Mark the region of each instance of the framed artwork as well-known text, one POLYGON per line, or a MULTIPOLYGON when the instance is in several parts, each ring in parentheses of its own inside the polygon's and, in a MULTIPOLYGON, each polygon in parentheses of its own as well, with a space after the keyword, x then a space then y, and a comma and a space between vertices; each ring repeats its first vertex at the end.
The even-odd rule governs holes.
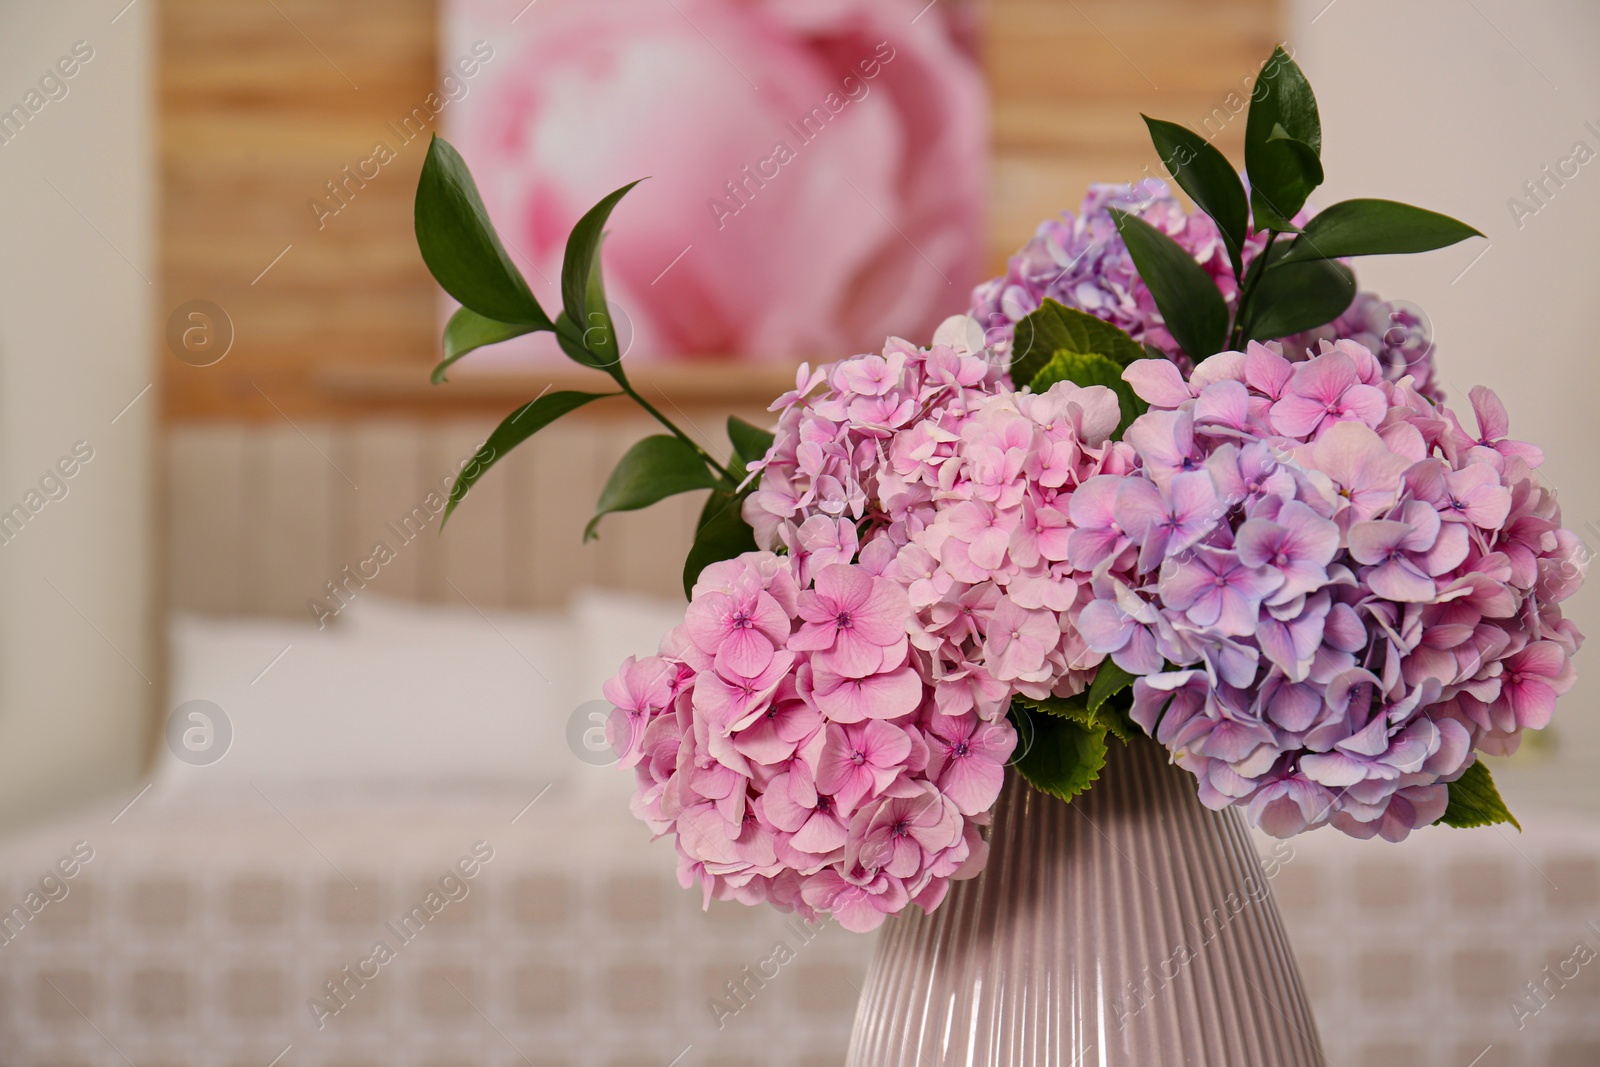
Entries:
MULTIPOLYGON (((925 335, 946 315, 963 307, 982 267, 989 120, 985 82, 974 53, 971 8, 882 0, 803 4, 773 0, 450 0, 442 8, 440 129, 467 159, 495 224, 536 294, 553 293, 568 228, 600 196, 634 179, 647 178, 617 209, 604 254, 619 337, 631 360, 747 363, 826 359, 879 346, 885 334, 925 335)), ((545 334, 473 358, 479 367, 525 361, 530 352, 561 358, 545 334)))

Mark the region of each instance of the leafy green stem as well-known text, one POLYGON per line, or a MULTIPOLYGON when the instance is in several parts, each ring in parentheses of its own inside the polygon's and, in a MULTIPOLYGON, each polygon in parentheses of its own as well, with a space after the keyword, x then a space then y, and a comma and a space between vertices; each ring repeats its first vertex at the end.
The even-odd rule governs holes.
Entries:
POLYGON ((1260 254, 1247 270, 1242 285, 1229 344, 1229 349, 1236 350, 1242 339, 1247 310, 1266 270, 1271 250, 1281 231, 1269 228, 1267 240, 1260 254))
POLYGON ((714 471, 731 484, 735 482, 729 470, 715 459, 698 444, 689 437, 675 424, 656 408, 642 397, 626 380, 619 379, 618 383, 622 390, 642 408, 685 444, 714 471))
MULTIPOLYGON (((588 354, 589 360, 579 360, 592 368, 604 371, 612 377, 622 391, 684 444, 711 469, 731 484, 735 481, 728 469, 717 461, 660 411, 641 396, 633 387, 621 370, 619 355, 595 350, 598 346, 589 343, 588 335, 595 330, 578 331, 564 315, 555 323, 555 331, 563 342, 563 347, 571 355, 578 355, 572 349, 588 354)), ((603 330, 609 331, 610 326, 608 318, 603 330)))

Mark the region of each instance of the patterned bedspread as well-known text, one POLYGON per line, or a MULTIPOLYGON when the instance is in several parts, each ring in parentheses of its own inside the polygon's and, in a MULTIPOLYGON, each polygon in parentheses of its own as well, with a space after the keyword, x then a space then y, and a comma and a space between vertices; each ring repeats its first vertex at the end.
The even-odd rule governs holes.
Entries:
MULTIPOLYGON (((507 789, 390 796, 282 795, 255 786, 228 795, 126 798, 0 843, 0 1062, 9 1067, 358 1067, 496 1067, 502 1065, 641 1067, 835 1067, 840 1061, 873 940, 755 908, 702 902, 676 885, 671 850, 611 806, 507 789)), ((1323 835, 1260 844, 1320 1017, 1329 1063, 1338 1067, 1576 1067, 1600 1062, 1600 831, 1564 818, 1528 816, 1526 833, 1425 831, 1405 849, 1323 835)))

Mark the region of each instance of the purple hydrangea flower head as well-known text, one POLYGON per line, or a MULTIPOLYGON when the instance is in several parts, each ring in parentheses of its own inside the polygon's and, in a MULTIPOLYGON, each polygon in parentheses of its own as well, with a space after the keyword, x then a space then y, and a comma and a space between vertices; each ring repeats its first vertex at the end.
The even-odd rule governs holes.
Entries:
POLYGON ((1138 552, 1134 577, 1097 579, 1078 620, 1089 645, 1137 674, 1133 717, 1196 776, 1202 801, 1214 807, 1240 806, 1254 824, 1280 837, 1327 824, 1354 836, 1397 840, 1442 816, 1451 783, 1482 753, 1514 751, 1523 730, 1546 726, 1557 697, 1573 686, 1572 658, 1583 638, 1559 607, 1581 582, 1587 558, 1576 536, 1563 529, 1553 494, 1535 479, 1539 450, 1508 438, 1505 410, 1489 390, 1473 389, 1475 432, 1408 380, 1390 381, 1375 355, 1353 340, 1324 341, 1304 362, 1289 362, 1277 343, 1212 356, 1181 379, 1166 360, 1135 363, 1124 376, 1152 407, 1126 433, 1141 462, 1113 491, 1103 478, 1080 510, 1085 555, 1138 552))
POLYGON ((1030 241, 1009 260, 1006 274, 976 287, 969 313, 984 327, 992 344, 1007 354, 1015 325, 1049 298, 1113 323, 1137 340, 1176 355, 1178 347, 1162 321, 1147 287, 1140 277, 1108 209, 1115 208, 1131 213, 1174 239, 1196 258, 1231 301, 1237 290, 1225 246, 1214 223, 1206 215, 1187 212, 1163 182, 1151 178, 1134 185, 1093 184, 1076 215, 1069 212, 1041 223, 1030 241))
MULTIPOLYGON (((1002 357, 1008 356, 1017 324, 1049 298, 1112 323, 1138 341, 1164 352, 1182 372, 1193 368, 1170 334, 1108 210, 1121 209, 1156 227, 1188 251, 1217 285, 1231 311, 1237 305, 1238 287, 1224 243, 1213 221, 1201 212, 1188 212, 1164 182, 1149 178, 1134 185, 1093 185, 1077 212, 1042 221, 1031 238, 1008 262, 1005 273, 974 288, 968 313, 982 325, 989 343, 1002 357)), ((1432 402, 1443 402, 1434 371, 1434 347, 1428 322, 1419 308, 1360 290, 1345 313, 1323 327, 1283 339, 1283 354, 1291 361, 1305 360, 1324 340, 1349 339, 1371 354, 1383 378, 1393 382, 1410 375, 1418 392, 1432 402)), ((1241 256, 1247 266, 1264 248, 1266 233, 1257 231, 1248 235, 1241 256)), ((1293 220, 1301 225, 1312 216, 1308 209, 1293 220)))

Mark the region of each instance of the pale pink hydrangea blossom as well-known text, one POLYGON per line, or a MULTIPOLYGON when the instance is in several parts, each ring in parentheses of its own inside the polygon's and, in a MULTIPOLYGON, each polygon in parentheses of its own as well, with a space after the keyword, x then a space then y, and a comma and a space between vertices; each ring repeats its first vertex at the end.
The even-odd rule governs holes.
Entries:
POLYGON ((1017 736, 1008 721, 944 713, 913 664, 907 631, 908 601, 904 587, 853 563, 830 562, 803 586, 795 559, 758 551, 706 568, 693 592, 685 623, 666 635, 658 655, 628 662, 604 690, 614 708, 608 732, 624 766, 634 769, 638 786, 632 809, 657 834, 675 837, 683 885, 700 884, 705 898, 765 902, 812 917, 826 911, 851 930, 868 931, 911 902, 930 910, 942 900, 952 879, 977 873, 987 852, 978 830, 996 800, 1017 736))
MULTIPOLYGON (((1083 690, 1102 658, 1077 635, 1076 614, 1091 600, 1090 573, 1104 558, 1072 559, 1070 503, 1076 487, 1101 475, 1122 475, 1133 468, 1134 449, 1109 440, 1121 419, 1116 397, 1109 389, 1061 383, 1042 394, 1014 393, 994 371, 976 322, 959 318, 946 323, 930 350, 892 340, 883 353, 860 356, 814 372, 802 368, 795 390, 774 405, 782 413, 775 441, 744 511, 764 549, 786 548, 803 578, 819 575, 838 557, 835 544, 858 545, 861 563, 905 589, 914 666, 948 713, 976 711, 986 721, 1003 717, 1013 696, 1068 696, 1083 690), (833 554, 819 559, 818 544, 833 554)), ((1117 550, 1123 569, 1132 564, 1132 554, 1117 550)))

